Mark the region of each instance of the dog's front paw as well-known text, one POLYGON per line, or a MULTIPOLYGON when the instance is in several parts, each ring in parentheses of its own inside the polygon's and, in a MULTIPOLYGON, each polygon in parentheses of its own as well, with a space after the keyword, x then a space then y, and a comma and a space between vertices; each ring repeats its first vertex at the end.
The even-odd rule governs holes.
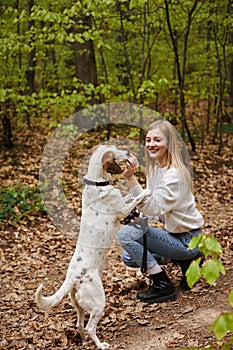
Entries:
POLYGON ((151 195, 152 191, 149 189, 145 189, 140 193, 139 197, 138 195, 139 200, 142 200, 151 195))
POLYGON ((150 196, 152 193, 153 192, 149 189, 144 189, 143 191, 144 197, 150 196))

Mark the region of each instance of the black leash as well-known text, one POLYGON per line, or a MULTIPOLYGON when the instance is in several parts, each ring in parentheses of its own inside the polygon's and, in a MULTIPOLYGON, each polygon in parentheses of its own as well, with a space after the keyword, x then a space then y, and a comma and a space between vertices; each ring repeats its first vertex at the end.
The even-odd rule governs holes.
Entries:
POLYGON ((145 217, 129 223, 130 226, 133 226, 143 232, 143 255, 142 260, 141 271, 143 274, 146 273, 147 269, 147 234, 149 230, 148 222, 148 218, 146 217, 145 217))
POLYGON ((148 218, 144 218, 142 222, 143 240, 143 255, 142 260, 141 271, 143 274, 146 273, 147 269, 147 234, 149 229, 148 222, 148 218))

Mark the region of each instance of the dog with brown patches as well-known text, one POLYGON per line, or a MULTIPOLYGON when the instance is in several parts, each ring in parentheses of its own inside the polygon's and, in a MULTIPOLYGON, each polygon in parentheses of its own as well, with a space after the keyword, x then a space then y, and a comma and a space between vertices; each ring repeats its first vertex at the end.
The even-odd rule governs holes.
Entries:
POLYGON ((82 196, 82 214, 78 239, 75 251, 69 265, 65 279, 63 283, 56 293, 51 296, 45 297, 42 294, 43 283, 39 286, 35 294, 35 299, 39 307, 47 310, 59 304, 64 297, 69 294, 73 307, 76 309, 78 318, 77 325, 82 340, 85 340, 85 332, 92 338, 98 349, 106 349, 111 346, 106 342, 101 342, 96 334, 97 325, 101 318, 105 307, 105 293, 100 275, 108 252, 119 228, 121 220, 125 217, 129 215, 132 210, 150 194, 150 190, 145 190, 137 197, 129 201, 122 197, 121 192, 110 184, 111 175, 123 172, 116 161, 127 161, 130 155, 128 151, 118 150, 115 146, 109 145, 100 145, 91 157, 88 168, 88 172, 84 178, 86 184, 82 196), (84 329, 84 322, 85 312, 90 314, 88 322, 84 329))

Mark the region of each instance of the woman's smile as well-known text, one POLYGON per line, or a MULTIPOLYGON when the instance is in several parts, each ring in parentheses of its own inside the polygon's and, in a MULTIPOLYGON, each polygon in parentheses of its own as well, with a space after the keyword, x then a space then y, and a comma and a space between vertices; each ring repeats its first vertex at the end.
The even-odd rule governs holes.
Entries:
POLYGON ((149 153, 150 157, 156 159, 160 166, 162 166, 162 167, 166 165, 168 151, 167 148, 167 141, 165 135, 158 129, 154 129, 156 130, 151 130, 147 133, 145 145, 149 153))

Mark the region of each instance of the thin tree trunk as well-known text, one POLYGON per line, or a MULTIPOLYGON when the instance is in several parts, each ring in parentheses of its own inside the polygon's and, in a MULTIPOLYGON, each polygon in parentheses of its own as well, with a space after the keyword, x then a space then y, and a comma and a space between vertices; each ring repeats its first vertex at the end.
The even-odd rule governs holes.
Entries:
MULTIPOLYGON (((226 90, 227 68, 226 47, 228 40, 229 27, 228 29, 226 26, 220 39, 220 32, 219 28, 217 24, 213 23, 214 43, 215 43, 217 62, 217 68, 219 80, 219 93, 217 115, 217 119, 219 123, 219 141, 218 154, 221 154, 222 149, 226 142, 223 139, 223 111, 224 97, 226 90)), ((231 0, 228 1, 228 6, 226 14, 226 18, 229 15, 230 9, 231 0)))
POLYGON ((129 79, 131 87, 133 94, 134 102, 136 102, 136 92, 134 84, 133 76, 132 74, 131 65, 130 61, 127 47, 126 42, 126 37, 123 20, 123 16, 122 11, 121 4, 118 0, 117 3, 120 15, 120 19, 121 33, 123 45, 126 62, 127 72, 129 79))
MULTIPOLYGON (((141 79, 140 83, 142 84, 145 78, 145 50, 146 36, 147 16, 147 12, 146 14, 147 8, 147 4, 145 1, 144 5, 143 22, 143 34, 142 38, 141 57, 141 68, 142 70, 141 75, 141 79)), ((140 146, 139 153, 139 158, 141 162, 143 160, 144 152, 144 148, 141 146, 144 145, 144 138, 143 125, 143 121, 142 110, 140 110, 140 114, 139 125, 140 129, 139 140, 139 148, 140 146)), ((144 95, 140 94, 140 104, 143 105, 143 96, 144 95)))
MULTIPOLYGON (((35 44, 33 36, 31 32, 32 28, 34 25, 34 20, 28 20, 28 31, 30 34, 30 43, 31 48, 28 54, 28 64, 26 73, 27 85, 29 95, 31 95, 35 90, 34 84, 35 76, 35 68, 36 64, 35 60, 36 54, 35 44)), ((27 12, 28 16, 30 16, 34 5, 34 0, 27 0, 27 12)))
MULTIPOLYGON (((17 25, 17 32, 19 38, 20 35, 20 30, 19 15, 19 0, 16 0, 16 10, 18 11, 17 20, 18 18, 17 25)), ((18 62, 19 70, 23 69, 22 68, 22 55, 21 50, 19 47, 18 58, 18 62)))
POLYGON ((195 0, 190 11, 188 11, 188 22, 186 28, 184 39, 183 47, 183 54, 182 56, 183 60, 181 65, 179 54, 178 44, 177 39, 171 25, 169 8, 169 4, 168 0, 164 0, 165 2, 166 15, 167 23, 170 35, 172 42, 173 49, 175 56, 176 66, 179 85, 179 96, 180 100, 181 118, 182 126, 181 135, 184 140, 185 138, 185 128, 188 134, 188 138, 192 148, 192 151, 195 151, 196 147, 187 123, 186 117, 185 112, 186 114, 185 107, 185 97, 184 90, 186 70, 187 53, 188 45, 188 39, 194 12, 199 1, 200 0, 195 0))
POLYGON ((9 101, 7 102, 6 100, 6 102, 1 104, 1 111, 0 116, 1 114, 2 132, 2 142, 4 147, 9 148, 9 149, 13 147, 12 134, 11 119, 9 114, 12 109, 12 108, 9 101))

